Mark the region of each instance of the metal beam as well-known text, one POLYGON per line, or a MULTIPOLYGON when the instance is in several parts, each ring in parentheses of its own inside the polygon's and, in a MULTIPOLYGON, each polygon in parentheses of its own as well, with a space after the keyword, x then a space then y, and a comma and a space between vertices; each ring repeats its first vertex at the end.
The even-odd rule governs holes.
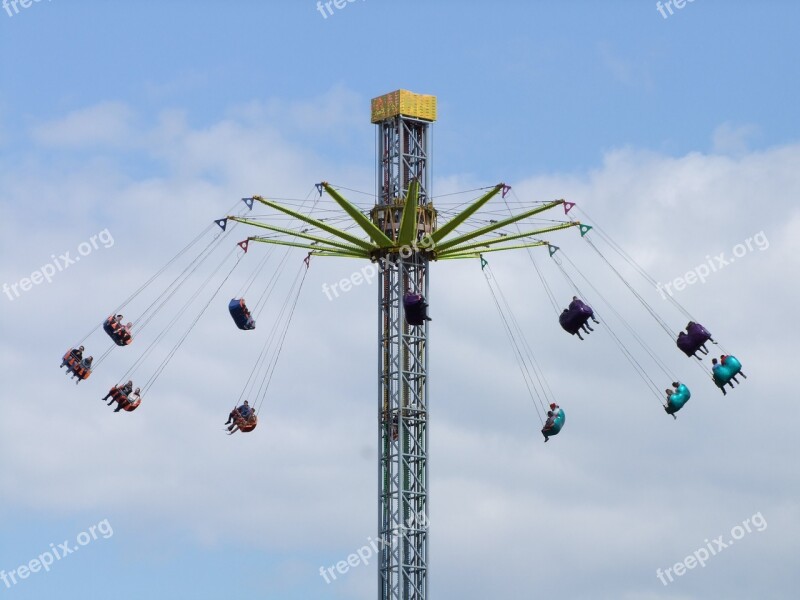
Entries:
POLYGON ((322 185, 325 190, 353 219, 367 234, 373 241, 377 245, 382 248, 391 248, 395 243, 387 236, 368 218, 355 206, 344 198, 326 182, 322 182, 322 185))
POLYGON ((436 256, 436 260, 444 260, 466 258, 478 258, 482 254, 490 252, 502 251, 514 249, 528 248, 548 245, 548 242, 544 241, 537 241, 526 244, 505 247, 495 248, 490 248, 483 250, 473 252, 459 253, 446 253, 436 256))
POLYGON ((480 228, 438 245, 435 250, 442 251, 482 235, 504 227, 508 225, 563 204, 564 200, 560 199, 535 208, 480 228))
POLYGON ((488 247, 500 243, 509 242, 517 239, 539 235, 572 227, 578 226, 579 222, 567 222, 558 225, 530 231, 523 233, 510 235, 484 240, 463 246, 454 247, 445 250, 444 253, 453 253, 483 247, 488 247))
POLYGON ((293 210, 271 201, 267 200, 260 196, 253 196, 253 199, 267 206, 296 218, 302 221, 334 235, 366 250, 371 250, 375 247, 368 242, 338 229, 312 217, 307 216, 293 210))
POLYGON ((326 257, 335 257, 352 258, 361 260, 365 258, 363 255, 359 255, 342 252, 333 252, 325 250, 326 251, 312 251, 313 256, 326 257))
POLYGON ((322 243, 339 248, 348 252, 360 253, 362 249, 355 246, 345 244, 328 239, 272 225, 234 216, 228 216, 227 219, 242 223, 301 238, 322 243))
POLYGON ((484 205, 499 192, 503 189, 503 183, 497 185, 489 192, 477 200, 463 211, 437 230, 430 236, 434 244, 438 244, 442 239, 450 233, 484 205))
POLYGON ((419 189, 419 183, 416 179, 410 182, 403 212, 400 229, 397 242, 398 246, 408 246, 416 237, 418 221, 417 209, 418 205, 419 189))
MULTIPOLYGON (((333 247, 326 247, 315 244, 304 244, 271 238, 261 237, 250 237, 249 240, 263 243, 295 247, 316 251, 318 250, 340 254, 346 254, 342 251, 333 247)), ((352 254, 353 257, 369 258, 369 254, 365 252, 362 254, 352 254)))

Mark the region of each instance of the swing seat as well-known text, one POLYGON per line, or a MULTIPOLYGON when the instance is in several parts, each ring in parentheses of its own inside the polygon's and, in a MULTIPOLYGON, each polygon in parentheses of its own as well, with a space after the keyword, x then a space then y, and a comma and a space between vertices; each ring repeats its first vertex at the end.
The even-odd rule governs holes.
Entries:
POLYGON ((670 395, 665 411, 669 414, 674 414, 682 408, 691 397, 691 393, 687 386, 681 383, 674 394, 670 395))
POLYGON ((562 328, 570 334, 575 335, 588 321, 594 314, 592 308, 582 303, 578 306, 573 306, 573 302, 568 309, 559 316, 559 322, 562 328))
POLYGON ((427 314, 428 305, 422 295, 413 293, 406 293, 403 299, 403 304, 406 320, 409 325, 416 326, 421 326, 427 321, 431 320, 427 314))
POLYGON ((234 299, 229 302, 229 311, 237 327, 242 330, 251 330, 255 329, 255 322, 245 304, 244 299, 234 299))
POLYGON ((719 364, 714 368, 712 373, 715 384, 721 388, 732 380, 732 378, 741 372, 742 366, 739 360, 735 356, 727 355, 721 364, 719 364))
POLYGON ((82 360, 80 360, 73 354, 72 349, 69 349, 62 359, 61 367, 67 366, 67 373, 75 376, 80 380, 87 380, 91 373, 91 368, 86 367, 82 360))
POLYGON ((740 362, 736 357, 731 355, 727 355, 722 361, 723 366, 727 367, 732 371, 734 375, 738 374, 741 370, 742 366, 740 362))
POLYGON ((122 409, 127 412, 132 412, 138 408, 141 402, 141 396, 137 396, 135 400, 132 402, 128 399, 127 403, 122 405, 122 409))
POLYGON ((593 316, 593 309, 581 300, 576 298, 575 300, 571 301, 568 307, 568 311, 575 311, 579 310, 583 313, 589 315, 589 317, 593 316))
POLYGON ((141 396, 132 393, 130 396, 121 391, 120 387, 115 386, 110 390, 109 394, 113 400, 117 403, 119 407, 127 412, 132 412, 138 408, 141 402, 141 396), (132 402, 130 398, 132 396, 136 397, 132 402))
POLYGON ((103 325, 104 330, 118 346, 122 346, 129 345, 132 341, 132 337, 130 331, 125 327, 116 322, 114 315, 110 315, 103 325))
POLYGON ((687 333, 680 332, 676 344, 688 357, 693 357, 704 344, 712 338, 711 334, 703 326, 696 323, 691 323, 687 328, 687 333))
POLYGON ((553 425, 549 428, 543 428, 542 433, 548 436, 556 435, 560 432, 564 425, 565 421, 565 412, 560 407, 556 413, 553 425))
POLYGON ((699 323, 691 322, 687 327, 687 331, 688 335, 697 337, 698 338, 704 338, 707 342, 712 336, 709 331, 700 324, 699 323))
POLYGON ((252 431, 256 428, 258 420, 255 411, 251 411, 248 417, 243 416, 237 409, 234 413, 234 423, 238 426, 239 430, 246 433, 252 431))

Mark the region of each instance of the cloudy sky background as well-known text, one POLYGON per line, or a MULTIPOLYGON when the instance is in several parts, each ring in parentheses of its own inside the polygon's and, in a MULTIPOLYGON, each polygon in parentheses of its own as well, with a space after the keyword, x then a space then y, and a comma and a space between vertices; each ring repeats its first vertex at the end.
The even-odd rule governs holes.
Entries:
MULTIPOLYGON (((9 589, 0 580, 0 598, 48 598, 373 598, 378 577, 372 563, 326 584, 317 571, 344 559, 376 534, 375 286, 363 285, 331 302, 320 289, 353 273, 354 262, 314 259, 259 425, 253 435, 228 437, 220 430, 267 332, 269 308, 253 336, 234 329, 224 308, 267 247, 254 247, 136 413, 115 415, 97 400, 157 331, 111 356, 90 380, 75 387, 57 367, 64 351, 210 222, 246 194, 303 199, 320 179, 366 192, 374 189, 374 135, 368 99, 400 87, 438 95, 440 117, 433 130, 433 196, 507 181, 524 202, 564 198, 576 202, 659 281, 667 282, 762 231, 768 242, 676 296, 742 361, 749 379, 725 397, 676 349, 626 289, 571 230, 551 235, 694 393, 676 422, 666 416, 601 327, 583 343, 562 332, 526 254, 490 255, 491 265, 569 418, 563 433, 547 444, 476 262, 433 264, 431 291, 431 595, 437 598, 529 598, 657 600, 794 598, 800 581, 800 482, 796 465, 800 411, 793 374, 800 183, 797 6, 787 2, 693 2, 664 20, 651 2, 502 3, 357 1, 323 19, 313 2, 74 2, 55 0, 0 16, 0 195, 2 199, 0 284, 11 284, 107 228, 115 241, 14 300, 0 295, 2 371, 0 413, 0 570, 10 571, 107 518, 114 536, 98 540, 9 589), (768 524, 665 587, 655 576, 758 512, 768 524)), ((655 290, 639 287, 676 332, 686 321, 655 290)), ((573 295, 543 250, 538 262, 559 298, 573 295)), ((87 343, 96 356, 108 345, 102 333, 87 343)), ((241 227, 226 240, 231 244, 248 235, 241 227)), ((304 256, 290 253, 290 276, 304 256)), ((366 210, 368 196, 350 194, 366 210)))

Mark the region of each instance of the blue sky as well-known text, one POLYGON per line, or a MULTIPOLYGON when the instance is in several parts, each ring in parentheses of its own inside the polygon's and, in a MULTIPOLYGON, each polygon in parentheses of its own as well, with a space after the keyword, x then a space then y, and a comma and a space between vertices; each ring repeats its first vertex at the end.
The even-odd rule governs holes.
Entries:
MULTIPOLYGON (((691 368, 699 393, 676 424, 641 399, 646 390, 606 339, 579 347, 555 326, 526 257, 491 259, 560 394, 575 406, 563 434, 544 449, 512 356, 474 265, 435 266, 432 406, 432 590, 437 598, 528 598, 532 589, 570 599, 677 600, 716 598, 794 598, 797 589, 800 528, 796 401, 788 396, 794 346, 774 301, 796 302, 798 258, 800 127, 797 3, 695 0, 665 20, 651 1, 480 2, 356 0, 323 19, 313 0, 258 2, 42 0, 10 17, 0 9, 0 171, 2 282, 16 282, 56 255, 108 228, 116 242, 13 302, 0 295, 2 399, 0 403, 0 570, 11 570, 107 518, 114 532, 10 588, 0 583, 0 598, 268 598, 374 598, 374 564, 327 586, 318 575, 319 566, 334 564, 375 536, 374 289, 365 286, 331 303, 319 289, 350 274, 350 264, 320 261, 312 269, 276 378, 265 424, 251 435, 228 439, 218 430, 258 347, 223 320, 207 319, 165 373, 157 396, 132 415, 113 415, 97 402, 111 373, 75 387, 55 367, 66 346, 239 197, 256 193, 301 199, 321 179, 363 190, 373 190, 374 130, 369 121, 369 98, 400 88, 438 95, 439 118, 433 129, 434 194, 509 181, 520 198, 576 200, 663 282, 763 230, 771 245, 682 293, 681 301, 704 314, 745 363, 749 381, 724 399, 691 368), (759 511, 770 525, 667 587, 654 574, 759 511), (770 406, 769 428, 752 424, 770 406)), ((610 276, 601 281, 655 346, 661 338, 610 276)), ((686 369, 685 358, 662 346, 671 368, 686 369)), ((116 353, 110 371, 130 364, 116 353)), ((681 318, 659 304, 677 327, 681 318)))
MULTIPOLYGON (((230 6, 203 2, 136 3, 54 2, 33 5, 3 22, 3 109, 10 132, 18 133, 32 119, 50 118, 102 100, 131 102, 143 119, 166 107, 186 109, 192 126, 211 124, 230 107, 254 98, 280 98, 290 102, 305 100, 337 85, 345 85, 365 98, 400 87, 438 94, 442 106, 437 167, 449 171, 507 173, 509 161, 539 170, 584 168, 598 163, 604 150, 629 144, 675 154, 708 149, 711 134, 722 122, 760 127, 754 143, 761 147, 795 140, 798 124, 792 116, 796 94, 794 25, 798 9, 792 2, 730 3, 697 0, 664 20, 650 2, 508 2, 499 7, 477 2, 354 2, 324 20, 312 2, 237 2, 230 6), (413 34, 386 35, 387 23, 401 23, 404 17, 414 19, 413 34)), ((333 153, 320 138, 313 145, 333 153)))

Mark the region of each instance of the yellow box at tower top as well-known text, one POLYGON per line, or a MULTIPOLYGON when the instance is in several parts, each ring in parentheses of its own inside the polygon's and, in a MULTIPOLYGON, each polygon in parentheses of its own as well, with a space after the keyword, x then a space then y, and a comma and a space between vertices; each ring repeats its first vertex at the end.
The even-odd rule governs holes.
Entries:
POLYGON ((400 115, 433 122, 436 120, 437 101, 436 96, 430 95, 418 94, 405 90, 397 90, 371 100, 371 122, 376 123, 400 115))

